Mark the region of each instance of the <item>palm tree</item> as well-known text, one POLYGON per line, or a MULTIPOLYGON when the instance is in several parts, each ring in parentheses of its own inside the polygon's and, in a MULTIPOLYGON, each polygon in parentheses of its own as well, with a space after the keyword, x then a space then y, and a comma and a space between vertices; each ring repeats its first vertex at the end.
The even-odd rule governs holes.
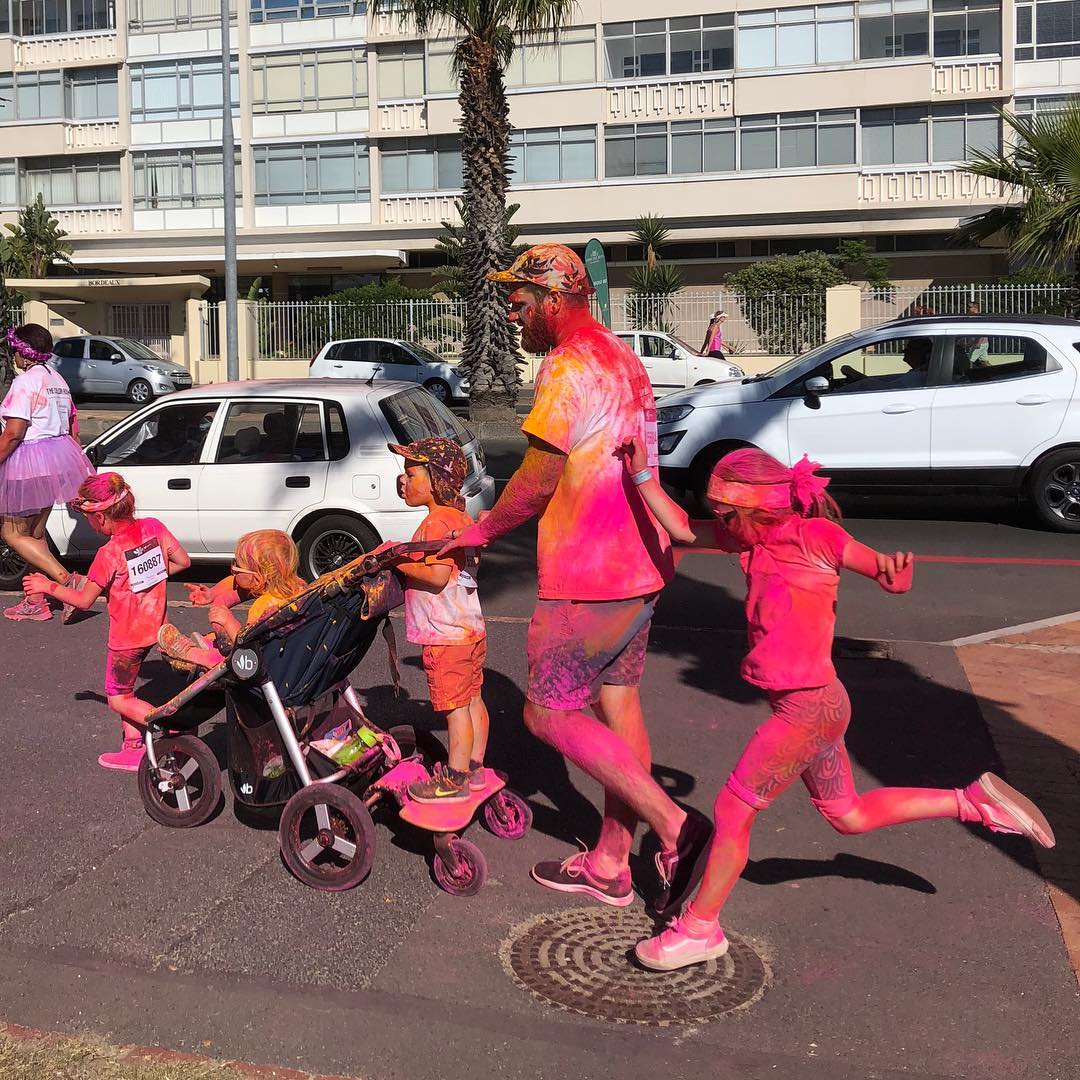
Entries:
POLYGON ((465 213, 462 220, 469 234, 465 254, 464 298, 468 308, 462 368, 470 383, 470 416, 478 420, 514 422, 520 382, 516 333, 507 319, 508 308, 502 287, 485 279, 489 272, 506 267, 509 256, 505 225, 508 172, 509 110, 505 92, 504 73, 520 37, 557 33, 569 20, 576 7, 576 0, 375 0, 371 8, 374 14, 396 12, 400 18, 414 20, 418 35, 425 35, 437 22, 458 37, 453 59, 460 86, 461 132, 465 213))
POLYGON ((661 253, 669 238, 670 232, 663 217, 646 213, 638 218, 631 236, 634 243, 644 250, 644 265, 635 269, 631 275, 630 302, 630 315, 634 328, 675 332, 667 318, 672 300, 683 288, 683 279, 679 269, 662 263, 661 253))
POLYGON ((67 234, 60 226, 59 220, 45 207, 42 194, 38 193, 34 201, 20 211, 17 223, 4 226, 11 235, 0 237, 0 259, 5 277, 42 278, 48 276, 55 264, 71 266, 72 247, 65 242, 67 234))
POLYGON ((1000 182, 1008 198, 1006 205, 993 208, 964 224, 957 233, 957 243, 968 245, 1001 233, 1007 241, 1010 253, 1036 266, 1053 267, 1073 262, 1072 308, 1080 308, 1080 101, 1074 101, 1060 111, 1022 117, 1002 110, 1001 115, 1012 134, 1011 145, 993 153, 977 152, 963 168, 971 174, 1000 182))

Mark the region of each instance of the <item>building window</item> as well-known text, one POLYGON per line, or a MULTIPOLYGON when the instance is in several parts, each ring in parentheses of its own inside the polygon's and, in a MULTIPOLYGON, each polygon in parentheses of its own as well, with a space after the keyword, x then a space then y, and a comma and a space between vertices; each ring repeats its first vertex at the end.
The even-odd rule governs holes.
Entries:
POLYGON ((9 208, 19 205, 18 180, 18 174, 15 160, 0 161, 0 206, 9 208))
POLYGON ((58 119, 64 116, 64 98, 61 71, 48 71, 0 75, 0 121, 58 119))
POLYGON ((888 109, 864 109, 861 113, 862 163, 866 165, 926 163, 928 159, 928 110, 924 105, 910 108, 888 109))
POLYGON ((887 59, 929 55, 929 23, 928 0, 863 0, 858 5, 859 27, 859 54, 861 59, 887 59))
POLYGON ((649 124, 608 126, 605 130, 605 176, 609 178, 666 175, 668 171, 668 125, 663 123, 649 124))
POLYGON ((365 52, 361 49, 336 49, 290 53, 276 53, 252 57, 253 89, 252 111, 258 114, 327 111, 368 107, 367 65, 365 52))
POLYGON ((1016 61, 1080 56, 1080 0, 1034 0, 1034 2, 1018 3, 1016 9, 1016 61))
POLYGON ((671 123, 671 171, 673 175, 727 172, 735 171, 736 162, 736 125, 734 120, 707 120, 703 121, 680 121, 671 123))
MULTIPOLYGON (((133 155, 134 175, 134 209, 161 209, 211 207, 223 206, 223 156, 221 148, 185 148, 176 150, 137 153, 133 155)), ((240 161, 237 156, 235 164, 236 191, 239 196, 241 181, 240 161)))
MULTIPOLYGON (((129 0, 128 5, 129 30, 133 33, 161 30, 184 29, 220 25, 220 5, 213 0, 129 0)), ((235 24, 235 0, 230 4, 232 20, 235 24)))
POLYGON ((92 120, 118 117, 118 72, 116 68, 84 68, 67 71, 65 81, 66 115, 73 120, 92 120))
POLYGON ((1065 94, 1063 95, 1051 95, 1016 99, 1013 112, 1018 115, 1044 115, 1062 112, 1080 101, 1080 96, 1065 94))
MULTIPOLYGON (((440 39, 427 41, 427 92, 432 94, 459 93, 459 81, 453 69, 453 55, 457 42, 453 39, 440 39)), ((380 87, 380 97, 382 92, 380 87)))
POLYGON ((994 0, 933 0, 933 55, 938 58, 1001 54, 1001 5, 994 0))
POLYGON ((589 125, 561 128, 516 130, 510 136, 510 164, 509 171, 511 183, 524 184, 547 183, 563 183, 596 179, 596 128, 589 125))
POLYGON ((975 151, 993 153, 1001 150, 1001 123, 991 103, 973 103, 952 105, 934 105, 931 111, 931 149, 933 162, 963 162, 969 160, 975 151))
POLYGON ((855 12, 852 3, 742 13, 738 15, 737 67, 746 70, 782 67, 805 67, 854 61, 855 12))
POLYGON ((607 78, 616 80, 658 77, 669 75, 714 72, 727 72, 733 70, 734 48, 733 14, 729 14, 608 24, 604 26, 604 45, 607 78))
POLYGON ((540 39, 527 38, 519 42, 506 71, 506 86, 513 87, 592 83, 596 81, 596 46, 595 27, 564 29, 556 38, 540 39))
POLYGON ((23 163, 21 202, 25 204, 33 201, 40 192, 46 205, 53 209, 80 206, 120 205, 120 157, 100 157, 88 155, 52 158, 26 159, 23 163))
MULTIPOLYGON (((222 69, 220 60, 192 60, 132 66, 131 71, 131 118, 135 122, 181 120, 220 117, 222 110, 222 69)), ((231 89, 233 112, 239 103, 239 78, 235 63, 232 69, 231 89)))
POLYGON ((250 23, 260 23, 278 21, 307 20, 324 17, 359 15, 365 14, 367 10, 366 0, 250 0, 249 19, 250 23))
POLYGON ((358 141, 303 144, 255 146, 253 150, 255 167, 255 200, 258 205, 277 205, 315 203, 358 203, 370 201, 369 157, 367 143, 358 141))
POLYGON ((112 0, 11 0, 10 6, 4 1, 0 18, 0 33, 12 33, 16 36, 28 37, 115 29, 115 6, 112 0))
POLYGON ((380 101, 399 99, 413 100, 423 98, 425 90, 424 69, 424 45, 421 41, 381 46, 378 55, 378 96, 380 101))
POLYGON ((380 141, 381 189, 386 194, 426 192, 441 190, 460 190, 463 185, 462 164, 460 142, 457 136, 440 136, 433 138, 392 139, 380 141))

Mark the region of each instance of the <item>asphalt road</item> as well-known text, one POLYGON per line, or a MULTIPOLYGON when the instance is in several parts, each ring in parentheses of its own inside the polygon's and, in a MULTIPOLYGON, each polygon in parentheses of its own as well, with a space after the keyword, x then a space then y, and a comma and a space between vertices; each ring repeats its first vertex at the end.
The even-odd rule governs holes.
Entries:
MULTIPOLYGON (((510 980, 498 956, 514 926, 541 914, 583 905, 532 885, 527 872, 534 859, 566 854, 597 830, 596 786, 528 736, 521 722, 525 632, 534 594, 534 537, 526 528, 486 554, 481 585, 490 638, 485 695, 494 720, 490 763, 505 770, 536 813, 533 831, 518 843, 470 830, 488 857, 492 877, 478 897, 463 901, 438 892, 428 870, 429 840, 389 817, 380 821, 375 867, 365 885, 347 894, 313 894, 291 879, 279 861, 275 832, 248 828, 231 809, 192 832, 163 829, 145 817, 131 777, 97 769, 94 758, 118 739, 100 687, 106 626, 100 609, 69 625, 0 623, 6 769, 0 792, 0 1019, 40 1028, 97 1031, 115 1039, 378 1080, 416 1077, 631 1078, 726 1076, 819 1080, 993 1075, 1074 1080, 1078 988, 1027 843, 950 822, 923 823, 856 838, 836 835, 811 811, 801 790, 789 792, 758 822, 749 866, 725 913, 726 925, 749 941, 772 970, 769 989, 754 1005, 711 1023, 662 1030, 605 1024, 540 1004, 510 980)), ((849 741, 858 783, 956 786, 993 764, 994 751, 952 649, 933 643, 1078 610, 1078 538, 1044 533, 1013 507, 933 501, 845 506, 849 530, 875 547, 913 549, 922 558, 910 596, 890 597, 868 582, 846 580, 841 591, 837 664, 855 705, 849 741)), ((742 643, 741 574, 729 556, 692 555, 660 600, 643 692, 657 775, 675 796, 705 812, 748 735, 764 715, 764 701, 736 676, 742 643)), ((353 677, 375 722, 433 727, 415 648, 403 644, 404 694, 393 694, 378 641, 353 677)), ((141 694, 161 702, 179 687, 161 660, 149 661, 141 694)), ((202 733, 224 762, 221 698, 208 696, 202 733)), ((520 452, 508 443, 490 446, 489 469, 505 479, 520 452)), ((169 613, 186 630, 204 626, 204 613, 176 603, 169 613)), ((634 860, 639 887, 652 888, 647 850, 634 860)), ((211 581, 221 568, 202 567, 191 578, 211 581)))

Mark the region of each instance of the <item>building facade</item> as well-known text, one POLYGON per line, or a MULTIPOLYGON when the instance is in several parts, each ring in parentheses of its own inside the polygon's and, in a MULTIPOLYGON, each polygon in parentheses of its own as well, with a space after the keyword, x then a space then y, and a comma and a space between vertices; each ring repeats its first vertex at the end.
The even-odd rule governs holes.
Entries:
MULTIPOLYGON (((1080 0, 873 0, 811 4, 786 0, 677 0, 662 18, 647 0, 581 0, 575 24, 554 42, 525 42, 508 71, 512 134, 512 195, 523 240, 557 239, 579 246, 595 235, 608 246, 616 286, 640 257, 628 237, 638 214, 662 213, 672 228, 671 256, 695 286, 712 286, 752 258, 862 238, 892 260, 894 279, 974 280, 1005 270, 1002 254, 948 246, 957 222, 1000 201, 997 188, 957 169, 973 149, 1000 146, 999 106, 1046 110, 1080 89, 1080 0)), ((389 272, 426 284, 442 220, 453 217, 462 178, 451 38, 436 31, 423 40, 396 16, 370 16, 360 0, 243 0, 232 30, 240 275, 246 282, 260 276, 274 300, 310 298, 389 272)), ((40 192, 71 236, 76 267, 98 275, 194 274, 217 280, 222 272, 222 89, 218 5, 212 0, 0 0, 0 222, 40 192)))

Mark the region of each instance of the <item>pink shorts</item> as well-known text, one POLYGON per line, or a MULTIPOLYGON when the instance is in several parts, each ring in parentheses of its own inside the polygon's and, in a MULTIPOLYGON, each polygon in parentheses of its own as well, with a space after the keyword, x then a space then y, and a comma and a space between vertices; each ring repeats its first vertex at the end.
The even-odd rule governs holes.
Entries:
POLYGON ((105 693, 107 697, 132 695, 141 666, 154 646, 146 646, 141 648, 127 649, 108 649, 107 654, 105 678, 105 693))
POLYGON ((601 685, 638 686, 642 678, 650 628, 658 594, 645 597, 612 601, 539 600, 529 627, 527 649, 529 667, 527 697, 534 704, 557 711, 580 711, 599 701, 601 685))

